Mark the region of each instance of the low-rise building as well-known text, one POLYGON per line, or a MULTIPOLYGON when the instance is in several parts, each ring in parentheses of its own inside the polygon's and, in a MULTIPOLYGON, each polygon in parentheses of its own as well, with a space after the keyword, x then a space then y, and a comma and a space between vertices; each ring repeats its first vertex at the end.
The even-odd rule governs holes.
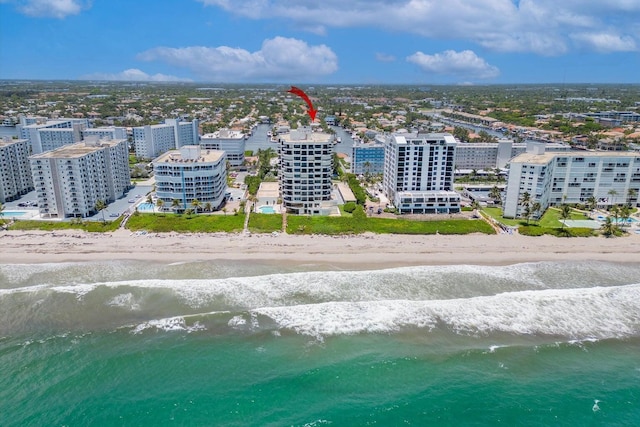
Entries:
POLYGON ((29 161, 29 152, 28 141, 24 139, 17 139, 5 138, 0 140, 0 203, 14 200, 27 193, 34 190, 29 161))
POLYGON ((118 140, 89 140, 31 156, 30 160, 32 177, 37 194, 40 213, 44 216, 55 218, 76 217, 85 217, 93 215, 96 211, 96 205, 98 201, 109 203, 123 196, 131 185, 128 162, 128 145, 126 139, 118 140))
POLYGON ((181 211, 190 208, 194 200, 198 200, 203 205, 210 203, 214 209, 219 209, 224 203, 227 185, 226 156, 225 151, 213 150, 206 150, 197 145, 186 145, 177 150, 172 150, 165 153, 153 160, 156 183, 156 197, 164 202, 164 209, 172 209, 181 211), (174 206, 174 200, 178 200, 178 206, 174 206))

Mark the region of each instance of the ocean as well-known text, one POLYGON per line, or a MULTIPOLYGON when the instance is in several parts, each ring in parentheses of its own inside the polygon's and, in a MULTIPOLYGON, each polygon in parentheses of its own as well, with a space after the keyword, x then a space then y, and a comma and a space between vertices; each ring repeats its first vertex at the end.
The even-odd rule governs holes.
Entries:
POLYGON ((336 269, 328 265, 278 265, 266 263, 218 262, 159 263, 117 261, 0 266, 0 426, 370 426, 433 425, 468 426, 627 426, 640 425, 640 263, 546 262, 499 266, 422 266, 361 271, 336 269))

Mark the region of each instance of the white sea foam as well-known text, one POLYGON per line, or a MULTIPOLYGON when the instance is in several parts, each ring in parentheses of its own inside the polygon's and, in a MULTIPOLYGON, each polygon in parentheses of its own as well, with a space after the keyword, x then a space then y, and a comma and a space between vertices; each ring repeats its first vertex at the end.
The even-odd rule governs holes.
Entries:
POLYGON ((163 319, 151 320, 138 325, 130 332, 134 334, 139 334, 148 329, 155 329, 163 331, 185 331, 189 333, 202 330, 206 330, 206 327, 196 320, 192 326, 188 326, 184 318, 179 316, 163 319))
POLYGON ((140 305, 137 300, 132 293, 121 294, 117 295, 110 300, 106 305, 112 306, 126 308, 133 311, 137 311, 140 310, 140 305))
POLYGON ((640 284, 617 287, 513 292, 490 296, 438 301, 406 301, 334 302, 284 307, 270 307, 253 310, 259 314, 271 318, 282 328, 314 336, 361 333, 365 332, 384 333, 399 331, 404 328, 423 328, 430 329, 443 326, 459 334, 488 334, 494 332, 505 332, 514 334, 562 336, 571 339, 596 339, 635 336, 640 334, 640 284))

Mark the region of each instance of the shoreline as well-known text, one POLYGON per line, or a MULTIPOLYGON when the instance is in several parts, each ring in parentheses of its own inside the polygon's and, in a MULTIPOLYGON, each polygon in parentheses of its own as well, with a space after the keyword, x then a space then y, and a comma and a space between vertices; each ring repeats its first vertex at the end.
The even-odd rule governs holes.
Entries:
POLYGON ((259 263, 273 262, 291 265, 300 264, 319 264, 345 268, 370 269, 420 265, 452 265, 461 264, 500 265, 544 261, 595 261, 640 263, 640 235, 635 234, 616 238, 593 237, 581 238, 562 238, 551 236, 532 237, 517 235, 416 235, 376 234, 328 236, 318 235, 254 234, 250 235, 218 233, 210 234, 154 233, 140 236, 124 229, 108 233, 90 233, 78 230, 50 231, 9 231, 0 233, 0 264, 22 264, 130 260, 166 263, 192 261, 243 261, 259 263))

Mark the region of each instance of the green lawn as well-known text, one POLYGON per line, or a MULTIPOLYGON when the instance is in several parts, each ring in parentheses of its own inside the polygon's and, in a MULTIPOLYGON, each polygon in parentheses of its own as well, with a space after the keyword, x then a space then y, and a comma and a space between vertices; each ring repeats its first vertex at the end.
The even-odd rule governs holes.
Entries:
POLYGON ((270 233, 276 231, 282 231, 282 214, 269 214, 251 213, 249 219, 248 227, 249 231, 256 233, 270 233))
POLYGON ((126 228, 134 231, 141 230, 145 230, 151 232, 168 232, 172 231, 181 232, 242 232, 244 223, 244 216, 240 215, 190 215, 192 216, 164 213, 166 214, 144 214, 132 215, 127 222, 126 228))
POLYGON ((494 234, 494 230, 483 220, 453 220, 431 221, 416 221, 412 220, 362 217, 321 217, 287 216, 287 233, 294 234, 325 234, 329 235, 344 234, 357 234, 365 232, 371 232, 379 234, 464 234, 475 233, 494 234))
MULTIPOLYGON (((595 235, 595 231, 589 228, 572 228, 564 227, 560 220, 560 209, 552 207, 547 209, 539 221, 531 219, 528 225, 526 220, 520 219, 507 219, 502 217, 502 209, 495 207, 482 208, 482 212, 490 216, 504 225, 517 227, 520 234, 532 236, 538 236, 546 234, 555 235, 561 237, 583 237, 595 235)), ((576 220, 581 220, 588 219, 583 212, 572 210, 569 219, 576 220)))
POLYGON ((114 221, 100 222, 102 221, 84 221, 79 223, 67 221, 47 221, 25 220, 19 220, 10 226, 10 229, 15 230, 42 230, 47 231, 60 230, 75 229, 84 230, 90 232, 108 232, 115 231, 119 227, 122 220, 122 217, 114 221))

